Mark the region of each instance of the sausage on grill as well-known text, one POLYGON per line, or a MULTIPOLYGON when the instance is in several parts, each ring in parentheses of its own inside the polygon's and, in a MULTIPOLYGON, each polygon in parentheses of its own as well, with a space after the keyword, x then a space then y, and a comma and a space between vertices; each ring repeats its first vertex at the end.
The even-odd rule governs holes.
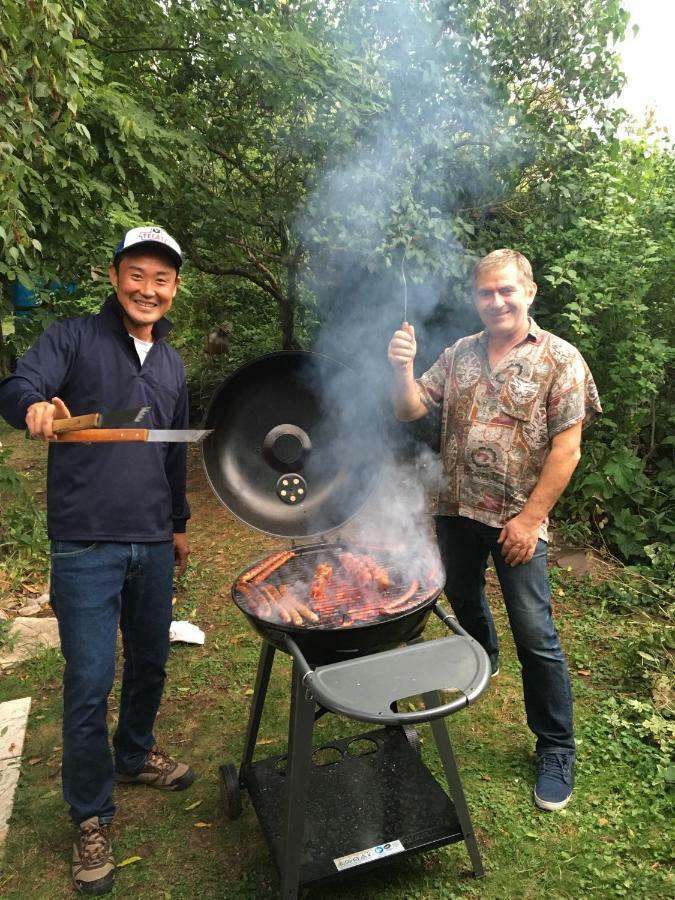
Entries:
POLYGON ((284 551, 269 560, 269 564, 255 575, 253 579, 253 583, 258 584, 267 578, 289 560, 295 556, 294 551, 284 551))
POLYGON ((266 558, 260 563, 242 575, 240 581, 247 583, 252 582, 256 584, 263 580, 283 565, 287 561, 295 556, 295 552, 286 550, 288 551, 280 551, 266 558))
POLYGON ((420 586, 419 580, 413 580, 408 588, 404 593, 398 597, 388 601, 383 605, 386 612, 402 611, 410 600, 418 590, 420 586))
POLYGON ((303 620, 315 624, 320 621, 319 616, 308 606, 295 596, 291 590, 285 585, 281 585, 279 589, 279 593, 283 601, 289 609, 293 609, 301 616, 303 620))
POLYGON ((237 586, 237 590, 244 595, 253 614, 261 618, 269 618, 272 614, 272 609, 268 600, 257 588, 250 584, 241 583, 241 579, 237 586))
POLYGON ((285 607, 277 590, 273 587, 269 585, 261 585, 261 589, 269 601, 272 609, 272 613, 276 615, 284 624, 297 624, 292 617, 289 611, 285 607))

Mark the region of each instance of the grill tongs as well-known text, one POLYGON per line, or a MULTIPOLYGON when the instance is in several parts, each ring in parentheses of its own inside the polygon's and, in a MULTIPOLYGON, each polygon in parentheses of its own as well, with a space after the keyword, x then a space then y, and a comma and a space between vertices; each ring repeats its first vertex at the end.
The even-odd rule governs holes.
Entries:
POLYGON ((92 413, 64 419, 55 419, 52 427, 58 443, 165 442, 176 443, 201 441, 210 434, 211 430, 185 429, 154 429, 135 427, 150 411, 150 406, 105 413, 92 413), (123 428, 109 426, 132 423, 123 428))

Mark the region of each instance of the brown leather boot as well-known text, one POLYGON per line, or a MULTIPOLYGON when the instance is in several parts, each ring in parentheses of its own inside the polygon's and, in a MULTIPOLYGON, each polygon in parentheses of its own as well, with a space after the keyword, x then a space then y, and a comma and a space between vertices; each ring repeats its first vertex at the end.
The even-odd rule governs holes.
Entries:
POLYGON ((97 896, 110 892, 113 886, 115 867, 109 834, 109 825, 100 823, 98 817, 91 817, 80 824, 75 834, 73 848, 72 881, 79 892, 97 896))
POLYGON ((115 778, 118 783, 137 783, 164 790, 176 791, 185 789, 191 785, 195 778, 194 772, 187 764, 176 761, 163 752, 155 745, 149 754, 141 770, 133 775, 119 772, 115 772, 115 778))

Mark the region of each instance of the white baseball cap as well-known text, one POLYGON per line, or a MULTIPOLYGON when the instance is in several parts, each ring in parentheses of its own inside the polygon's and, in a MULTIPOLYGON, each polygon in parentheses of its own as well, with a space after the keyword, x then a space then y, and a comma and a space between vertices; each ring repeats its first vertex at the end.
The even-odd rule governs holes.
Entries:
POLYGON ((128 231, 120 242, 116 246, 113 257, 113 261, 117 260, 123 253, 132 248, 141 246, 150 248, 154 246, 163 250, 169 255, 179 270, 182 264, 182 253, 179 244, 163 229, 157 226, 141 226, 128 231))

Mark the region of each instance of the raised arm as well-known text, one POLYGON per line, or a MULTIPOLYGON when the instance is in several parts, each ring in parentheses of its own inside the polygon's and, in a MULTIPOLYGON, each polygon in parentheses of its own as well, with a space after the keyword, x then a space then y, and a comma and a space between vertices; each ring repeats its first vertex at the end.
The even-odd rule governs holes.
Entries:
POLYGON ((414 360, 416 353, 416 345, 414 329, 408 322, 402 324, 402 329, 395 332, 389 344, 388 351, 388 358, 393 370, 392 399, 395 415, 399 421, 412 421, 420 418, 427 414, 429 410, 426 405, 422 402, 418 388, 414 378, 414 360))

